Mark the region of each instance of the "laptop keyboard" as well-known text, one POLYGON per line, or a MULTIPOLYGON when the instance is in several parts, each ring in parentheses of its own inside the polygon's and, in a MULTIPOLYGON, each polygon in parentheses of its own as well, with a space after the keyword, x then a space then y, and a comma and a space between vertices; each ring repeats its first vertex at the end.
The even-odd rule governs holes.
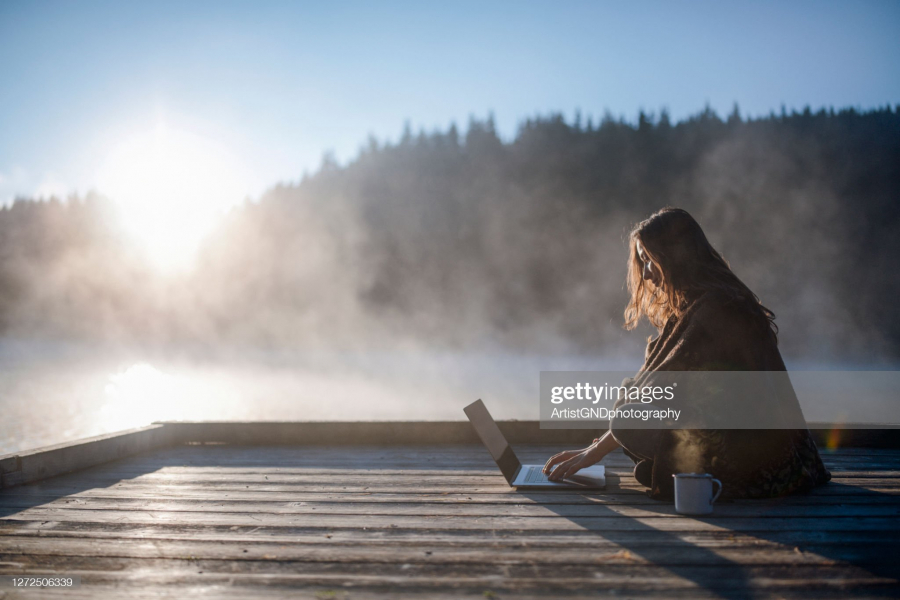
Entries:
POLYGON ((525 483, 540 483, 549 481, 542 471, 542 467, 529 467, 528 471, 525 478, 525 483))

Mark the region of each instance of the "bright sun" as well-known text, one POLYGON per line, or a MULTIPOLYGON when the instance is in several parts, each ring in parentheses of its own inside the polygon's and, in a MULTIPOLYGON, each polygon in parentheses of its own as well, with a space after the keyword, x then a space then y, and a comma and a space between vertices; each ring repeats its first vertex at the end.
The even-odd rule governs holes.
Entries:
POLYGON ((246 190, 239 179, 240 170, 234 158, 222 148, 199 136, 160 125, 154 130, 125 141, 110 154, 98 175, 98 187, 115 202, 124 228, 146 251, 149 259, 162 269, 169 270, 184 268, 190 265, 203 238, 212 229, 223 212, 241 200, 246 190))

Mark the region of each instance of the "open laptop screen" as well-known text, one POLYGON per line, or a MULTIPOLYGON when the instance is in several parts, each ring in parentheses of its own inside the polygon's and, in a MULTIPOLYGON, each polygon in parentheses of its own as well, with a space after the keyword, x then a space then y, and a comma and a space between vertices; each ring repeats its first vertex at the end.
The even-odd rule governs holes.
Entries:
POLYGON ((504 476, 511 485, 520 466, 520 462, 482 401, 480 399, 464 408, 466 414, 480 438, 501 470, 504 476))

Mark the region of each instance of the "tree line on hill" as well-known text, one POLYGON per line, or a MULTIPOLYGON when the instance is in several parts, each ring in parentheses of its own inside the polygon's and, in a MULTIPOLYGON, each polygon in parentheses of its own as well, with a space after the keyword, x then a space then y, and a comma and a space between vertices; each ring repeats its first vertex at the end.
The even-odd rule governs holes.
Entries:
POLYGON ((642 345, 651 329, 638 336, 621 331, 627 234, 632 225, 667 204, 691 211, 736 272, 777 315, 784 353, 791 356, 870 360, 900 353, 900 271, 893 264, 900 251, 900 106, 867 110, 809 110, 744 120, 736 109, 724 119, 708 108, 681 122, 641 112, 635 124, 608 115, 598 122, 554 114, 525 120, 512 140, 502 140, 490 118, 432 133, 405 131, 396 143, 370 141, 349 164, 340 165, 327 156, 318 170, 295 183, 276 185, 259 199, 232 210, 205 241, 192 270, 176 275, 160 273, 116 230, 113 203, 94 194, 66 200, 19 200, 0 211, 0 325, 5 335, 79 338, 156 343, 218 343, 320 347, 426 345, 437 348, 491 347, 526 351, 577 351, 608 354, 642 345))

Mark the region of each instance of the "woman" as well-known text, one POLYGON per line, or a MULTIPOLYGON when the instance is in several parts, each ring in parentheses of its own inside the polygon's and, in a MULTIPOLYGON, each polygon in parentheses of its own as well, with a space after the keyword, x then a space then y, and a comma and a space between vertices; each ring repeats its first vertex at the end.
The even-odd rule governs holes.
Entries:
MULTIPOLYGON (((627 385, 664 371, 786 371, 777 346, 777 330, 772 312, 761 304, 757 296, 733 273, 721 255, 710 245, 698 223, 684 209, 664 208, 636 226, 630 236, 627 282, 631 297, 625 312, 625 327, 632 330, 643 316, 659 329, 659 336, 648 341, 644 364, 635 378, 622 383, 627 385)), ((723 481, 723 497, 742 498, 774 497, 809 489, 830 480, 830 473, 826 470, 801 415, 802 429, 628 429, 612 421, 609 430, 586 449, 562 452, 549 459, 544 468, 550 480, 561 480, 600 460, 619 446, 636 463, 634 476, 657 499, 672 499, 674 473, 704 471, 723 481)), ((686 401, 703 405, 703 398, 694 397, 686 401)))

